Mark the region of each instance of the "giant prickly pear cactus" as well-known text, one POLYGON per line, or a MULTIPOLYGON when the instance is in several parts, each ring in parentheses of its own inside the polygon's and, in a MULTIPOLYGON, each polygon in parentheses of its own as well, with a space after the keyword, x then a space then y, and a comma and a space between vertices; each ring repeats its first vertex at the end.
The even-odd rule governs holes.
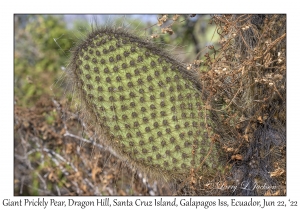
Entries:
POLYGON ((184 65, 171 57, 167 52, 150 42, 121 29, 107 28, 99 28, 94 30, 80 43, 74 49, 71 62, 68 68, 68 75, 76 93, 83 105, 88 120, 105 139, 105 143, 109 146, 122 158, 128 161, 141 170, 157 176, 162 176, 167 179, 173 178, 180 179, 187 177, 192 173, 200 175, 207 175, 222 171, 220 156, 216 143, 212 141, 212 133, 210 129, 210 121, 201 98, 201 86, 196 71, 187 71, 184 65))

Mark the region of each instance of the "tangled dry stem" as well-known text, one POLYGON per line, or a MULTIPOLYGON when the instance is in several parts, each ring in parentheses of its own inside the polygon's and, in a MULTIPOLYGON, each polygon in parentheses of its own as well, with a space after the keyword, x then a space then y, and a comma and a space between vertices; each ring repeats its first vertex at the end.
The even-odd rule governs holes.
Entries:
POLYGON ((286 42, 286 15, 222 15, 212 17, 212 21, 217 25, 217 32, 220 36, 220 48, 215 59, 209 57, 202 63, 208 67, 208 71, 201 76, 216 125, 215 130, 222 138, 223 148, 227 150, 228 154, 232 159, 233 167, 231 172, 236 175, 230 178, 237 184, 246 181, 253 185, 261 185, 265 184, 277 186, 276 190, 241 191, 235 193, 245 195, 285 194, 285 173, 271 177, 272 172, 280 170, 281 172, 285 170, 286 166, 285 148, 286 142, 286 42), (240 173, 239 178, 234 178, 240 173))

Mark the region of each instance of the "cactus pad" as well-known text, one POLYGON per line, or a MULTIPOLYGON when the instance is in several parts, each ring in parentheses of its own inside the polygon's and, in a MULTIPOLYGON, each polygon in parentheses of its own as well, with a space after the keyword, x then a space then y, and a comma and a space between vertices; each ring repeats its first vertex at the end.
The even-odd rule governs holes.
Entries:
POLYGON ((177 178, 187 177, 192 170, 198 174, 215 173, 220 167, 219 155, 215 144, 211 139, 211 133, 208 128, 210 123, 207 117, 201 97, 201 86, 196 72, 186 70, 185 66, 168 55, 168 53, 150 42, 121 29, 105 28, 100 28, 93 31, 80 43, 74 49, 68 72, 77 95, 83 103, 88 118, 96 129, 105 137, 105 141, 119 156, 145 171, 158 175, 160 174, 167 178, 177 178))

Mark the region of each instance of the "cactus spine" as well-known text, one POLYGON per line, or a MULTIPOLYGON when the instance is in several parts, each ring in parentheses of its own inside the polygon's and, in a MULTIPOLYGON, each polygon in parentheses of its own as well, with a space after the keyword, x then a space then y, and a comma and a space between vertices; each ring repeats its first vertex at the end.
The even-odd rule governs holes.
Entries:
POLYGON ((152 43, 121 29, 107 28, 99 28, 94 30, 80 43, 74 49, 70 65, 68 69, 68 75, 72 82, 76 93, 84 105, 88 118, 99 132, 105 137, 105 141, 117 154, 137 167, 137 168, 155 175, 162 175, 168 179, 172 178, 179 179, 189 176, 191 172, 201 175, 206 174, 214 174, 223 168, 220 164, 220 158, 215 143, 211 141, 211 131, 207 128, 210 123, 208 119, 201 98, 201 86, 196 72, 187 70, 182 64, 171 57, 163 50, 152 43))

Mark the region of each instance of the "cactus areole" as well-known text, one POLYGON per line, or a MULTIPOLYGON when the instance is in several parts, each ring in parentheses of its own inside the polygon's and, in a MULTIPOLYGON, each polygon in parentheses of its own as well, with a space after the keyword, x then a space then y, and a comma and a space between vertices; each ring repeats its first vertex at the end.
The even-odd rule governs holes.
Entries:
POLYGON ((201 99, 201 88, 198 74, 194 71, 187 71, 185 66, 172 57, 164 50, 153 43, 122 29, 108 28, 94 28, 74 49, 68 71, 68 76, 72 83, 74 91, 82 103, 89 124, 93 125, 101 137, 105 139, 105 143, 123 159, 131 163, 134 167, 157 177, 181 179, 190 176, 191 172, 199 175, 214 174, 220 170, 220 155, 216 148, 216 144, 211 139, 211 131, 208 129, 210 122, 201 99))

